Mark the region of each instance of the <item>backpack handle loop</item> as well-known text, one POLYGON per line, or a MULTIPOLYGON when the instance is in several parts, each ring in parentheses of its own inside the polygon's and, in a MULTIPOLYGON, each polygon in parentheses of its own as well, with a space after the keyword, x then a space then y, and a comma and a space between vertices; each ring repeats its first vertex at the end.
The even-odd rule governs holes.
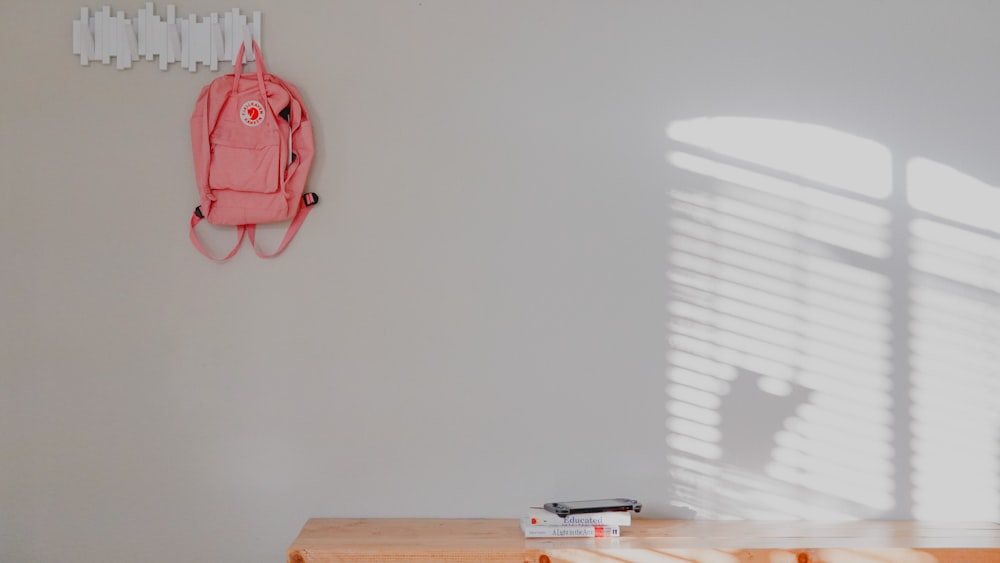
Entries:
MULTIPOLYGON (((257 80, 262 98, 262 102, 266 102, 267 96, 264 80, 265 68, 264 62, 260 48, 256 40, 251 40, 256 62, 255 67, 257 80)), ((234 59, 234 77, 232 91, 234 95, 238 90, 239 83, 242 75, 243 60, 246 44, 245 40, 240 46, 237 56, 234 59)))
POLYGON ((272 253, 267 253, 258 248, 255 241, 256 225, 246 225, 246 233, 255 252, 260 258, 272 258, 282 253, 294 237, 314 205, 319 202, 319 197, 315 193, 307 192, 302 196, 300 205, 284 236, 277 249, 272 253))
POLYGON ((237 253, 242 242, 247 229, 246 225, 239 225, 237 228, 237 242, 229 254, 222 258, 214 256, 202 245, 195 231, 195 227, 204 217, 199 206, 192 215, 190 223, 189 237, 194 245, 203 255, 212 260, 218 262, 224 262, 229 260, 237 253))

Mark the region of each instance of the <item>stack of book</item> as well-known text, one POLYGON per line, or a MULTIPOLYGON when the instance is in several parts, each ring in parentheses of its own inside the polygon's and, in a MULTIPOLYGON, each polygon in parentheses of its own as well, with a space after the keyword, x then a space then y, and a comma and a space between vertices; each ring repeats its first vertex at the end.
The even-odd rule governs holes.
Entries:
POLYGON ((521 518, 521 528, 526 538, 546 538, 579 537, 595 538, 608 537, 620 537, 622 528, 631 524, 631 511, 614 511, 570 514, 563 517, 542 508, 531 507, 528 512, 527 516, 521 518))

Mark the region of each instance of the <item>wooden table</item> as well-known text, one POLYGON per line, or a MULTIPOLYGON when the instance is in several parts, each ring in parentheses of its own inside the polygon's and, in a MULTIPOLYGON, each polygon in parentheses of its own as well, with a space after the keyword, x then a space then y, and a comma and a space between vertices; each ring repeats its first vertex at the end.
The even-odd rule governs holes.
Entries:
POLYGON ((635 517, 631 526, 623 528, 620 538, 592 539, 525 539, 515 519, 309 519, 288 551, 287 563, 398 562, 442 562, 586 563, 1000 563, 1000 526, 996 523, 932 523, 885 521, 860 521, 844 523, 650 520, 635 517))

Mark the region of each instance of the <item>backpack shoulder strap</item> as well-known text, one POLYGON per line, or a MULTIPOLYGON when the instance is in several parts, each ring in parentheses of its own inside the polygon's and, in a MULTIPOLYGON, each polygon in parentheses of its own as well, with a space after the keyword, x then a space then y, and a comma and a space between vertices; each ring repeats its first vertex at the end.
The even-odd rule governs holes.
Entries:
POLYGON ((315 193, 309 192, 302 196, 301 203, 285 235, 278 248, 273 253, 269 254, 263 252, 255 245, 255 229, 256 225, 247 225, 246 229, 250 242, 253 247, 256 254, 262 258, 272 258, 282 253, 298 231, 312 207, 319 201, 319 197, 315 193))
POLYGON ((224 262, 232 258, 238 251, 247 230, 247 226, 241 225, 237 227, 238 240, 229 254, 222 258, 218 258, 210 254, 204 247, 199 240, 195 231, 196 225, 201 221, 203 217, 199 206, 192 215, 190 223, 189 237, 195 247, 206 257, 217 262, 224 262))

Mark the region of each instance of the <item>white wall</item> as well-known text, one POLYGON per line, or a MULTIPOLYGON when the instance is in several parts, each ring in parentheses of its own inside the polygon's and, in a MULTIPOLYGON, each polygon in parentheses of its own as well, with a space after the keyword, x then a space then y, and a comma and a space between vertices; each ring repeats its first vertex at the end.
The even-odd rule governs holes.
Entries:
MULTIPOLYGON (((916 157, 942 165, 978 190, 975 199, 951 185, 931 185, 961 211, 982 209, 995 196, 1000 100, 998 5, 987 1, 531 2, 434 0, 301 2, 258 0, 238 7, 263 10, 267 66, 303 89, 317 130, 319 152, 310 184, 323 200, 281 258, 263 261, 247 250, 222 267, 203 258, 187 242, 187 220, 196 200, 187 126, 195 98, 212 73, 161 72, 150 62, 123 72, 99 65, 82 68, 71 54, 70 31, 80 3, 4 0, 0 6, 0 319, 0 560, 24 562, 275 562, 308 516, 515 517, 527 505, 557 499, 623 495, 638 498, 657 517, 889 517, 1000 518, 998 384, 989 344, 997 319, 995 225, 948 223, 980 235, 970 285, 914 266, 909 221, 923 217, 906 199, 916 157), (849 402, 865 371, 822 372, 820 379, 842 390, 822 395, 804 367, 822 341, 802 331, 791 344, 730 330, 719 292, 707 306, 709 356, 730 369, 693 400, 711 415, 698 425, 671 410, 685 401, 677 342, 689 342, 676 256, 689 250, 672 218, 687 214, 683 194, 746 197, 754 192, 682 170, 665 156, 683 143, 667 135, 670 124, 714 116, 748 117, 818 126, 883 147, 892 177, 888 197, 851 196, 892 216, 882 232, 892 252, 875 260, 791 229, 795 257, 819 257, 874 273, 883 340, 873 350, 874 402, 849 402), (937 324, 914 311, 914 288, 923 283, 961 296, 966 317, 937 324), (816 479, 870 455, 876 460, 847 475, 875 476, 877 501, 852 498, 816 479), (974 367, 922 362, 914 350, 921 341, 931 356, 954 343, 911 336, 922 326, 943 327, 974 367), (830 442, 813 440, 800 423, 825 396, 833 401, 830 442), (747 344, 801 359, 767 373, 734 349, 747 344), (851 441, 852 420, 876 427, 876 450, 835 449, 836 437, 851 441), (944 403, 925 403, 937 388, 958 394, 944 403), (936 459, 958 459, 959 465, 923 466, 936 459), (970 461, 983 469, 967 475, 958 468, 970 461)), ((722 227, 696 212, 717 262, 714 288, 726 281, 722 227)), ((852 162, 806 145, 808 158, 852 169, 852 162)), ((177 5, 182 13, 237 7, 214 0, 177 5)), ((813 200, 786 211, 805 230, 813 200)), ((758 147, 796 146, 795 129, 780 139, 761 139, 758 147)), ((804 304, 823 285, 798 279, 804 304)), ((221 249, 224 233, 205 233, 221 249)), ((112 6, 134 13, 140 2, 112 6)))

